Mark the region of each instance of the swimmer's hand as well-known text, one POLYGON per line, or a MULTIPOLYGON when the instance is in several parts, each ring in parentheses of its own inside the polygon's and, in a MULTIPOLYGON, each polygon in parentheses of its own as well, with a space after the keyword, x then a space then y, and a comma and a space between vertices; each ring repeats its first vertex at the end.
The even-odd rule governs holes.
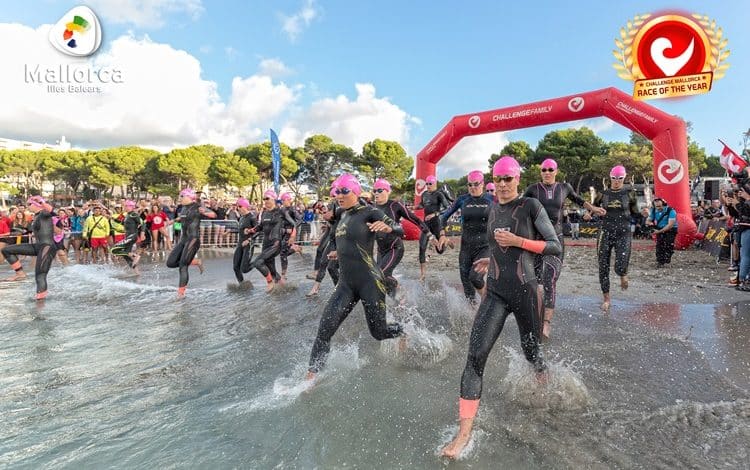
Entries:
POLYGON ((601 217, 605 216, 607 212, 605 208, 601 207, 594 207, 593 214, 601 217))
POLYGON ((502 247, 521 247, 523 240, 523 238, 516 235, 509 231, 495 231, 494 234, 494 238, 498 245, 502 247))
POLYGON ((473 263, 473 270, 481 274, 485 274, 488 272, 489 264, 489 258, 482 258, 480 259, 479 259, 473 263))
POLYGON ((392 227, 384 222, 382 221, 378 221, 371 223, 367 223, 368 226, 371 232, 382 232, 389 233, 393 231, 392 227))

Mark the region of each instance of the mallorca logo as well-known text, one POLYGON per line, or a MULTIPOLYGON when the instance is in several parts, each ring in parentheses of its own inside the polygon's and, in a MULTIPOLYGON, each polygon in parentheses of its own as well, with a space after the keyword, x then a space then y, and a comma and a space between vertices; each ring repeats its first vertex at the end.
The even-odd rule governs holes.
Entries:
POLYGON ((101 28, 99 20, 91 9, 85 6, 77 6, 66 13, 50 30, 49 39, 52 45, 61 52, 68 55, 78 57, 84 57, 94 54, 99 48, 101 44, 102 36, 101 28))
POLYGON ((612 51, 618 63, 612 64, 620 78, 634 81, 633 97, 638 100, 695 95, 710 92, 713 81, 722 78, 730 65, 724 62, 730 54, 722 29, 707 16, 698 14, 689 15, 678 12, 637 15, 620 30, 619 38, 614 39, 617 49, 612 51))

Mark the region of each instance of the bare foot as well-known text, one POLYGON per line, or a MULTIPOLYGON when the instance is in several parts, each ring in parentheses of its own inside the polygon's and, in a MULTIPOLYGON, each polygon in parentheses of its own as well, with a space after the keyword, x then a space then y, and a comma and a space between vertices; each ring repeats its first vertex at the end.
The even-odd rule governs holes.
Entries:
POLYGON ((177 293, 177 298, 179 299, 184 298, 185 295, 186 287, 179 287, 177 293))
POLYGON ((306 373, 305 380, 308 381, 314 381, 316 378, 317 374, 311 371, 309 371, 306 373))
POLYGON ((542 340, 545 341, 549 340, 550 336, 551 328, 551 324, 550 320, 549 320, 544 319, 543 322, 542 336, 542 340))
POLYGON ((201 275, 204 273, 205 269, 201 260, 197 260, 197 262, 196 264, 198 268, 201 275))
POLYGON ((426 267, 425 263, 421 263, 420 266, 420 274, 419 281, 422 282, 425 280, 426 274, 426 267))
POLYGON ((139 262, 141 257, 140 256, 139 254, 136 254, 133 258, 132 264, 133 262, 133 268, 135 269, 139 262))
POLYGON ((610 302, 607 300, 605 300, 601 305, 601 310, 606 312, 607 311, 610 309, 610 302))
POLYGON ((471 430, 467 433, 459 432, 455 438, 445 447, 441 450, 440 455, 447 458, 452 459, 458 458, 461 453, 465 448, 469 441, 471 437, 471 430))
POLYGON ((398 349, 399 353, 405 353, 407 349, 408 343, 408 336, 402 333, 398 341, 398 349))
POLYGON ((538 384, 543 385, 547 385, 547 384, 549 380, 549 370, 545 370, 543 371, 536 372, 536 379, 538 384))
POLYGON ((22 280, 26 278, 28 276, 22 271, 18 271, 12 276, 8 278, 4 279, 4 281, 10 282, 22 280))
POLYGON ((620 282, 622 291, 623 290, 627 290, 628 288, 628 278, 626 274, 625 276, 621 276, 620 282))
POLYGON ((266 293, 268 293, 272 292, 275 286, 275 283, 273 282, 268 282, 267 284, 266 293))

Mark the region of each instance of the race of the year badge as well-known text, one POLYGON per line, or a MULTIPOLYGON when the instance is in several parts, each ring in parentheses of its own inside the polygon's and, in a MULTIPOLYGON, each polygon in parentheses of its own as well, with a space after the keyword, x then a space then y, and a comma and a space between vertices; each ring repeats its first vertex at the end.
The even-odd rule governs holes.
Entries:
POLYGON ((612 52, 617 61, 613 66, 620 78, 634 82, 633 98, 639 100, 688 96, 710 92, 714 81, 723 77, 729 66, 726 60, 730 54, 722 28, 717 26, 716 21, 705 15, 676 12, 662 12, 653 14, 637 15, 623 27, 615 41, 616 49, 612 52))

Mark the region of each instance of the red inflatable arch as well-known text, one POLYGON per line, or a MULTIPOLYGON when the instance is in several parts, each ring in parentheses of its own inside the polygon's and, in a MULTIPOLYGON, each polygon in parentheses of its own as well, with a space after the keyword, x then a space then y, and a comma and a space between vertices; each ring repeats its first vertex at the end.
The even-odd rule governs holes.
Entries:
POLYGON ((471 114, 456 116, 416 155, 416 169, 415 203, 418 203, 425 188, 424 178, 435 173, 436 166, 440 159, 464 137, 470 136, 604 116, 650 139, 653 145, 655 194, 665 198, 678 214, 678 235, 675 244, 676 248, 686 248, 691 244, 697 231, 696 226, 691 216, 688 168, 686 126, 680 118, 670 115, 644 102, 633 100, 630 96, 615 88, 608 88, 559 98, 471 114))

